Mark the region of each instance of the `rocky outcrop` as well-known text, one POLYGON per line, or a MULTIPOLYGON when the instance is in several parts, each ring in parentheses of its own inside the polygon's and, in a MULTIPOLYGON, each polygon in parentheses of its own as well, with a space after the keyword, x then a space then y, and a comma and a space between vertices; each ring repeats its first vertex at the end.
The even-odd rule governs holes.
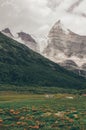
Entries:
POLYGON ((67 61, 64 61, 60 63, 59 64, 64 67, 67 68, 71 69, 72 68, 78 68, 78 66, 74 61, 70 60, 65 60, 67 61))

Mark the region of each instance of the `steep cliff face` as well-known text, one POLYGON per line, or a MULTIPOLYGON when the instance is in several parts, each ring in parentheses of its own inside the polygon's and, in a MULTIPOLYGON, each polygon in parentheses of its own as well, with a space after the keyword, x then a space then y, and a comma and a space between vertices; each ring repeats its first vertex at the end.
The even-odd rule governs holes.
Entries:
POLYGON ((72 70, 73 68, 75 72, 76 68, 75 70, 76 67, 78 71, 84 70, 84 71, 86 75, 86 68, 82 66, 84 65, 82 64, 86 64, 86 36, 81 36, 77 34, 76 34, 70 30, 65 28, 62 24, 60 20, 59 21, 55 23, 55 24, 51 29, 48 36, 48 44, 46 48, 44 49, 43 54, 48 58, 57 63, 61 63, 59 64, 67 68, 67 69, 71 69, 72 70), (71 61, 76 62, 74 63, 78 65, 75 67, 70 63, 72 62, 68 62, 68 63, 65 61, 71 61))

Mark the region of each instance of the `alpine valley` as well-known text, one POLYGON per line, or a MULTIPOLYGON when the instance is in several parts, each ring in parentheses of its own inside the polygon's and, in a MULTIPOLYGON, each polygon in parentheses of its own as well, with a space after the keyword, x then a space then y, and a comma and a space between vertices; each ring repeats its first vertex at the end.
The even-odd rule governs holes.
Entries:
MULTIPOLYGON (((85 61, 86 52, 85 50, 86 48, 84 47, 86 43, 85 42, 85 38, 75 34, 68 30, 65 32, 62 27, 60 21, 58 21, 54 26, 49 33, 49 38, 48 42, 47 47, 43 49, 42 55, 37 53, 39 49, 38 45, 36 41, 32 36, 23 32, 18 33, 18 37, 15 38, 9 29, 7 28, 0 32, 0 84, 8 85, 25 86, 32 87, 30 86, 53 87, 61 88, 74 89, 82 89, 86 87, 86 80, 82 77, 76 74, 61 67, 65 65, 66 69, 73 69, 73 72, 76 68, 78 72, 79 65, 78 67, 79 60, 85 61), (81 39, 77 41, 78 37, 81 39), (62 65, 58 65, 57 63, 61 64, 62 65), (77 44, 78 45, 80 46, 78 48, 77 44), (65 57, 63 59, 62 55, 63 56, 65 57), (47 58, 43 57, 46 56, 47 58), (68 39, 68 41, 65 40, 68 39), (82 42, 82 40, 83 41, 83 45, 82 42), (76 63, 75 61, 76 58, 76 63)), ((85 63, 82 64, 84 71, 86 68, 85 63)), ((7 87, 5 87, 3 91, 11 89, 7 87)), ((0 87, 1 90, 3 90, 3 87, 0 87)), ((21 87, 18 89, 21 90, 21 87)))

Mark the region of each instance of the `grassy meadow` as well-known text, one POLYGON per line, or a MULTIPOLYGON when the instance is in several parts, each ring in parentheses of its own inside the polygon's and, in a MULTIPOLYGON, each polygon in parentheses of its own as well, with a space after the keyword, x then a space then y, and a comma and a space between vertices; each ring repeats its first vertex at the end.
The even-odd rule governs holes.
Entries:
POLYGON ((81 95, 65 94, 20 94, 9 92, 4 92, 0 93, 0 130, 37 130, 35 129, 42 130, 86 130, 86 98, 84 95, 80 96, 81 95))

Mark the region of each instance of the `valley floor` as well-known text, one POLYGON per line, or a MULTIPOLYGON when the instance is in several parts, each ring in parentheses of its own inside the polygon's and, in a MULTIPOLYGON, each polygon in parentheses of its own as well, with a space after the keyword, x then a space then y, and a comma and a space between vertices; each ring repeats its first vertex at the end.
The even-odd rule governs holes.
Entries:
POLYGON ((37 130, 35 129, 42 130, 86 130, 86 99, 85 95, 79 96, 81 95, 63 94, 45 94, 41 95, 37 94, 23 94, 11 93, 7 92, 9 93, 0 93, 0 130, 37 130))

